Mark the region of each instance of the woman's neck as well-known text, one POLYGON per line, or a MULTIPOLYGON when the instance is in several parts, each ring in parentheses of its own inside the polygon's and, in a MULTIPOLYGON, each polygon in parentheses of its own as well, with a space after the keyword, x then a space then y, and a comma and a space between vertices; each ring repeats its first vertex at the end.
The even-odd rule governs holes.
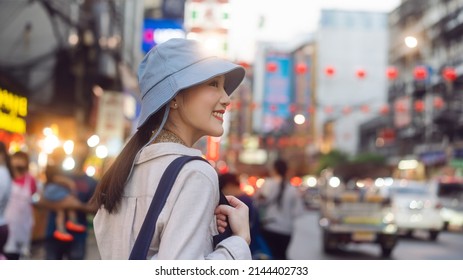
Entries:
MULTIPOLYGON (((162 143, 169 142, 181 144, 185 146, 188 146, 180 137, 173 132, 165 128, 163 128, 159 134, 154 140, 153 143, 162 143)), ((157 132, 157 129, 153 131, 153 134, 157 132)))

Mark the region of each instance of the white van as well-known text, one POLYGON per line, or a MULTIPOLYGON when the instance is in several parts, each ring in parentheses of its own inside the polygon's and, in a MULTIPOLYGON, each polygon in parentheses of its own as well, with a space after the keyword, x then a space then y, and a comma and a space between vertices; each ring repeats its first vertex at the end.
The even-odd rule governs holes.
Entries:
POLYGON ((444 229, 450 231, 463 231, 463 178, 450 177, 448 178, 443 178, 436 180, 432 181, 432 186, 439 199, 442 206, 440 213, 444 221, 444 229))
POLYGON ((444 221, 441 216, 441 204, 439 199, 432 190, 427 182, 401 179, 394 179, 390 185, 382 187, 381 192, 391 198, 392 205, 392 209, 399 232, 401 234, 412 236, 415 231, 424 231, 428 232, 430 240, 436 240, 439 234, 444 229, 444 221))

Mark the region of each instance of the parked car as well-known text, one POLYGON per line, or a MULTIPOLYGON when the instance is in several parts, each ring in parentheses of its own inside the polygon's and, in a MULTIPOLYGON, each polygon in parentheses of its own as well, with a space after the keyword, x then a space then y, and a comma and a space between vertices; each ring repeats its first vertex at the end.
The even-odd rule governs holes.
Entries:
POLYGON ((303 196, 304 204, 307 209, 319 209, 320 207, 320 195, 318 187, 307 187, 303 192, 303 196))
POLYGON ((432 181, 432 187, 437 195, 442 206, 440 213, 444 221, 444 230, 455 231, 463 231, 463 178, 457 178, 453 177, 451 178, 441 178, 437 180, 432 181))
POLYGON ((338 249, 338 247, 349 244, 356 244, 363 243, 378 244, 381 249, 381 253, 383 257, 389 257, 397 243, 397 229, 392 212, 389 198, 373 193, 367 193, 359 189, 347 189, 345 185, 339 184, 339 180, 334 177, 326 179, 327 184, 321 187, 320 219, 319 224, 321 228, 323 236, 323 249, 325 253, 330 253, 338 249))
POLYGON ((431 191, 429 183, 420 181, 402 180, 393 180, 390 185, 381 187, 381 192, 390 197, 392 205, 392 210, 400 234, 412 236, 415 231, 428 231, 430 240, 436 240, 439 234, 444 229, 444 221, 440 215, 441 205, 437 196, 431 191))

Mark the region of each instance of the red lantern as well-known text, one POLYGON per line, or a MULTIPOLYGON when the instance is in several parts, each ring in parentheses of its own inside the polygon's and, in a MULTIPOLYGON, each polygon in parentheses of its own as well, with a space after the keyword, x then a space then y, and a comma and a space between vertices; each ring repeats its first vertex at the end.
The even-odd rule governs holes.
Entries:
POLYGON ((416 66, 414 70, 414 75, 415 79, 420 80, 424 80, 426 79, 428 75, 428 71, 427 71, 426 67, 422 66, 416 66))
POLYGON ((334 75, 335 73, 335 68, 331 66, 327 66, 325 69, 325 74, 330 77, 334 75))
POLYGON ((309 106, 307 110, 309 114, 314 114, 315 113, 315 109, 314 106, 309 106))
POLYGON ((361 107, 361 111, 365 113, 369 113, 370 111, 370 107, 367 105, 362 105, 361 107))
POLYGON ((380 113, 383 115, 387 115, 389 112, 389 105, 385 104, 387 105, 383 105, 380 109, 380 113))
POLYGON ((379 133, 379 137, 383 138, 384 141, 388 143, 389 143, 395 140, 396 136, 395 130, 391 128, 383 128, 385 129, 381 129, 379 133))
POLYGON ((445 67, 442 73, 444 79, 448 81, 453 82, 457 77, 457 75, 455 69, 451 67, 445 67))
POLYGON ((298 74, 305 74, 307 71, 307 67, 305 63, 297 63, 295 67, 295 72, 298 74))
POLYGON ((295 104, 291 104, 289 108, 289 109, 291 113, 295 113, 297 110, 297 105, 295 104))
POLYGON ((356 72, 356 76, 361 79, 365 78, 366 74, 366 71, 363 69, 358 69, 356 72))
POLYGON ((270 109, 273 113, 274 112, 277 110, 277 106, 273 104, 271 106, 270 104, 270 109))
POLYGON ((278 68, 277 64, 274 62, 269 62, 266 64, 266 68, 268 72, 272 73, 276 72, 277 68, 278 68))
POLYGON ((415 110, 418 112, 423 112, 425 108, 425 104, 423 100, 416 100, 414 103, 415 110))
POLYGON ((333 112, 333 107, 329 106, 325 107, 325 113, 328 114, 332 114, 333 112))
POLYGON ((389 66, 386 71, 387 76, 389 80, 393 80, 397 78, 398 76, 398 72, 397 68, 393 66, 389 66))
POLYGON ((347 106, 343 108, 343 112, 345 115, 350 114, 352 110, 351 109, 349 106, 347 106))
POLYGON ((444 102, 442 98, 438 96, 436 97, 434 97, 433 102, 434 107, 438 109, 440 109, 444 106, 444 102))

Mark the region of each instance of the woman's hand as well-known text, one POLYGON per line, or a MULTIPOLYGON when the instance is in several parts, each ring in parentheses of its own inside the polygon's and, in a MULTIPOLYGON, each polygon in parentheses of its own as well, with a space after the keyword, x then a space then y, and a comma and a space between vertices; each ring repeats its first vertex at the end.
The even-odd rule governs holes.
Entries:
POLYGON ((220 233, 224 232, 226 227, 229 222, 233 234, 242 237, 249 245, 251 240, 250 237, 249 212, 247 205, 235 197, 233 196, 226 196, 226 197, 230 205, 218 205, 215 211, 218 230, 220 233), (228 223, 226 222, 228 217, 228 223))

